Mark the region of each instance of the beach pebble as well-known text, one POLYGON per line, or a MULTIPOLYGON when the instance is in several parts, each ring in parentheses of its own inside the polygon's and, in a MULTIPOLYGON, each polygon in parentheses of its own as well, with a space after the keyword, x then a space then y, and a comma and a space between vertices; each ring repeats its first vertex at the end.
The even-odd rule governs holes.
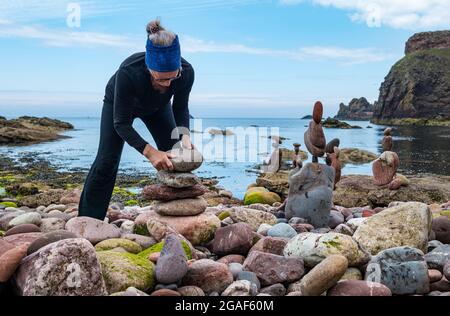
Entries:
POLYGON ((437 240, 445 244, 450 244, 450 219, 446 216, 439 216, 441 217, 434 218, 432 222, 432 230, 434 231, 436 240, 437 240))
POLYGON ((328 224, 328 226, 332 229, 336 228, 339 225, 343 223, 345 219, 343 214, 341 212, 333 210, 331 210, 330 213, 330 218, 328 224))
POLYGON ((238 274, 242 271, 243 271, 243 267, 242 264, 234 262, 230 263, 228 265, 229 270, 233 276, 234 279, 236 279, 238 274))
POLYGON ((63 230, 58 230, 56 231, 52 231, 44 234, 40 237, 33 241, 29 246, 27 251, 27 255, 29 255, 37 251, 47 245, 58 241, 66 239, 77 238, 77 235, 73 233, 63 230))
POLYGON ((238 223, 217 229, 214 239, 212 243, 213 253, 220 255, 237 254, 246 255, 251 247, 253 246, 253 240, 255 236, 254 232, 250 226, 244 223, 238 223))
POLYGON ((36 232, 41 232, 41 228, 33 224, 23 224, 16 226, 6 231, 5 235, 3 236, 9 236, 17 234, 29 233, 36 232))
POLYGON ((261 239, 250 249, 249 253, 253 251, 257 251, 275 254, 278 255, 283 255, 283 251, 285 247, 289 240, 289 238, 277 237, 265 237, 261 239))
POLYGON ((24 244, 20 246, 10 249, 2 254, 0 254, 0 282, 7 282, 12 276, 16 270, 19 265, 21 261, 26 255, 28 245, 24 244))
POLYGON ((336 285, 327 291, 327 296, 391 296, 392 294, 389 288, 382 284, 378 283, 360 280, 342 280, 344 281, 339 281, 336 285))
POLYGON ((95 249, 98 251, 104 251, 111 250, 117 248, 122 248, 127 252, 135 254, 137 254, 143 250, 141 246, 137 243, 128 239, 118 238, 115 238, 111 239, 103 240, 95 245, 95 249))
POLYGON ((175 188, 165 185, 157 184, 153 184, 155 185, 150 185, 143 188, 142 194, 145 199, 151 200, 166 201, 170 201, 179 199, 192 198, 203 195, 207 192, 206 188, 199 184, 186 188, 175 188))
POLYGON ((114 225, 108 224, 96 219, 88 217, 77 217, 69 220, 66 225, 65 229, 76 234, 81 237, 85 238, 90 241, 94 245, 104 240, 114 238, 119 238, 121 234, 119 229, 114 225))
POLYGON ((16 247, 21 246, 19 245, 25 244, 29 245, 30 244, 43 235, 43 233, 39 232, 35 232, 31 233, 24 233, 7 236, 1 239, 2 240, 16 247))
POLYGON ((125 234, 121 235, 121 238, 130 240, 135 242, 140 245, 143 249, 146 249, 152 246, 157 243, 159 242, 152 237, 151 237, 135 234, 125 234))
POLYGON ((253 250, 246 259, 243 265, 244 269, 245 270, 254 272, 261 281, 262 285, 269 285, 277 283, 289 282, 293 282, 301 278, 304 273, 303 259, 294 258, 287 258, 285 257, 253 250))
POLYGON ((439 281, 442 279, 443 275, 439 270, 431 269, 429 269, 428 272, 428 274, 430 282, 431 283, 439 281))
POLYGON ((354 232, 348 225, 344 224, 339 224, 334 230, 334 232, 346 235, 351 236, 355 233, 354 232))
POLYGON ((177 289, 178 292, 183 296, 205 296, 205 294, 202 289, 196 286, 185 286, 177 289))
POLYGON ((81 194, 82 193, 80 189, 75 189, 65 194, 60 198, 59 202, 62 204, 70 204, 75 203, 73 204, 78 204, 80 200, 81 194))
POLYGON ((246 280, 250 282, 251 284, 256 286, 257 291, 259 291, 261 287, 260 281, 255 273, 250 271, 240 271, 237 275, 236 280, 246 280))
POLYGON ((227 255, 219 259, 217 262, 227 264, 234 263, 232 262, 243 264, 244 260, 245 262, 245 257, 241 255, 237 255, 231 254, 233 255, 227 255))
POLYGON ((223 291, 222 296, 255 296, 257 293, 256 285, 252 284, 250 281, 246 280, 239 280, 237 281, 236 281, 231 284, 223 291))
POLYGON ((40 214, 36 212, 29 212, 31 213, 26 213, 18 216, 11 220, 8 225, 11 228, 19 225, 26 224, 33 224, 37 226, 39 226, 41 223, 42 218, 40 214))
POLYGON ((185 285, 192 285, 200 287, 207 295, 213 292, 222 293, 233 281, 233 276, 229 270, 226 264, 216 262, 212 260, 206 259, 202 259, 193 262, 189 267, 187 274, 183 277, 182 284, 185 285))
POLYGON ((238 222, 248 223, 254 231, 257 231, 261 224, 266 224, 273 225, 277 224, 277 218, 273 214, 266 212, 245 207, 233 207, 229 209, 230 216, 233 221, 237 223, 238 222))
POLYGON ((57 218, 43 218, 40 227, 43 233, 59 230, 63 230, 65 227, 66 223, 63 219, 57 218))
POLYGON ((170 201, 157 201, 153 203, 153 207, 156 212, 160 215, 165 216, 194 216, 204 212, 207 206, 207 203, 205 199, 201 197, 192 198, 182 199, 170 201))
POLYGON ((167 289, 160 289, 153 292, 152 292, 150 296, 176 296, 180 296, 182 295, 178 292, 173 290, 167 289))
POLYGON ((409 294, 425 294, 429 292, 429 281, 427 265, 425 261, 423 252, 418 249, 404 246, 405 247, 397 247, 384 250, 372 258, 366 271, 365 280, 378 282, 384 284, 391 290, 392 294, 400 295, 409 294))
POLYGON ((66 210, 66 205, 64 204, 51 204, 43 210, 43 212, 48 213, 53 210, 57 210, 63 212, 66 210))
POLYGON ((450 261, 450 245, 446 244, 443 244, 435 248, 430 252, 425 255, 424 257, 427 264, 430 269, 436 269, 440 271, 443 271, 445 264, 450 261))
POLYGON ((124 221, 120 226, 121 234, 132 234, 134 231, 134 225, 135 227, 134 221, 128 220, 124 220, 124 221))
POLYGON ((14 280, 15 285, 19 295, 26 296, 46 296, 50 295, 57 296, 103 296, 107 294, 102 276, 102 271, 100 267, 94 247, 85 239, 78 238, 76 239, 65 239, 48 245, 31 255, 24 258, 21 263, 16 273, 14 280), (69 276, 77 272, 76 287, 72 280, 69 276))
POLYGON ((296 237, 297 233, 289 224, 285 223, 279 223, 271 227, 267 232, 267 236, 274 237, 280 237, 291 238, 296 237))
POLYGON ((290 257, 303 258, 305 265, 312 268, 330 255, 337 254, 345 256, 348 260, 349 266, 359 266, 367 263, 370 259, 370 255, 356 243, 352 237, 345 235, 332 232, 324 234, 310 233, 299 234, 288 242, 284 250, 284 255, 290 257))
POLYGON ((319 296, 330 288, 334 286, 344 274, 348 267, 348 261, 345 256, 339 255, 330 255, 322 261, 304 276, 300 282, 300 290, 303 296, 319 296))
POLYGON ((351 268, 348 268, 340 280, 362 280, 363 278, 363 276, 360 270, 357 268, 349 267, 351 268))
POLYGON ((174 234, 171 234, 165 238, 165 242, 160 255, 157 261, 155 271, 155 275, 158 282, 165 284, 177 283, 182 280, 182 279, 188 271, 187 258, 182 246, 180 239, 174 234))
POLYGON ((176 172, 189 172, 199 168, 203 161, 203 156, 198 150, 194 149, 187 149, 183 147, 180 147, 167 151, 176 157, 170 159, 176 172))
POLYGON ((387 209, 382 212, 368 218, 364 222, 359 225, 354 234, 353 237, 359 244, 373 255, 377 255, 380 251, 391 248, 405 245, 425 251, 427 246, 431 223, 431 215, 427 204, 416 202, 407 202, 387 209))
POLYGON ((267 294, 271 296, 284 296, 286 293, 286 289, 283 284, 279 283, 277 283, 261 289, 260 292, 261 293, 267 294))
POLYGON ((450 259, 445 265, 443 269, 444 276, 445 276, 447 280, 450 280, 450 259))
POLYGON ((263 235, 263 236, 267 236, 267 234, 268 230, 273 226, 268 224, 263 223, 263 224, 260 225, 257 230, 257 233, 263 235))
POLYGON ((178 188, 188 188, 200 183, 200 181, 198 177, 191 173, 173 173, 163 170, 159 171, 158 170, 157 176, 158 180, 163 184, 171 187, 178 188))

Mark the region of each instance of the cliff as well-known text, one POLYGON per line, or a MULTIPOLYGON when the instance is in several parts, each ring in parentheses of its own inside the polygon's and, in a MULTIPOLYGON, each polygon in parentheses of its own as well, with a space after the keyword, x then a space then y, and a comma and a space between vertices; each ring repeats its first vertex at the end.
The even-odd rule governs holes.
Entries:
POLYGON ((450 31, 441 31, 439 32, 429 32, 416 34, 407 41, 405 50, 406 55, 392 67, 381 86, 379 98, 374 110, 372 122, 378 124, 405 125, 450 125, 450 31))

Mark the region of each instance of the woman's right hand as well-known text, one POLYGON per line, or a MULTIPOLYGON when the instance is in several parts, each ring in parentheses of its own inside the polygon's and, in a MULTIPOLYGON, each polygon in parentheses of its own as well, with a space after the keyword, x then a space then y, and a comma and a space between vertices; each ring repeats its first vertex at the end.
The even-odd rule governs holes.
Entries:
POLYGON ((173 165, 169 158, 176 158, 172 154, 160 151, 156 149, 148 144, 147 145, 144 150, 144 155, 158 171, 163 170, 173 170, 173 165))

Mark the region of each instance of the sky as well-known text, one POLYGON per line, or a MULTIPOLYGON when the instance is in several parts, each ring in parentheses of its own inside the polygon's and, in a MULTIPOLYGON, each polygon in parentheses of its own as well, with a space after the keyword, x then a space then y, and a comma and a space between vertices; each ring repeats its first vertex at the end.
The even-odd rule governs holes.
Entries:
POLYGON ((450 0, 205 0, 82 0, 78 1, 54 0, 0 0, 0 115, 9 116, 28 115, 62 117, 99 116, 106 84, 123 60, 135 52, 144 51, 146 38, 145 24, 159 16, 163 26, 180 35, 182 54, 194 67, 196 76, 190 99, 190 113, 196 117, 242 117, 295 118, 310 114, 314 101, 323 101, 325 117, 335 115, 341 102, 348 104, 352 98, 366 97, 371 103, 378 99, 380 85, 394 63, 403 57, 405 41, 416 32, 450 29, 450 0))

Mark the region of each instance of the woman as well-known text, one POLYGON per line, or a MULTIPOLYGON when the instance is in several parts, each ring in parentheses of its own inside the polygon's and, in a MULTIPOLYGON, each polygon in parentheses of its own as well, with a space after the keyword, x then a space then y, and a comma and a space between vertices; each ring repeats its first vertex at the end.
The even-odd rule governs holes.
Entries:
MULTIPOLYGON (((112 77, 107 84, 101 118, 100 139, 97 156, 86 178, 79 205, 79 216, 88 216, 102 220, 105 218, 115 183, 124 142, 126 142, 147 158, 157 170, 172 170, 173 166, 169 158, 174 158, 165 151, 169 151, 180 139, 177 132, 176 137, 172 138, 174 128, 183 127, 185 131, 189 129, 189 115, 188 102, 190 93, 194 80, 194 71, 191 65, 181 57, 179 40, 177 35, 164 29, 158 19, 147 24, 148 39, 145 53, 137 53, 127 58, 112 77), (137 133, 132 125, 134 118, 140 118, 145 124, 156 143, 157 149, 152 146, 137 133), (171 97, 174 101, 171 106, 171 97)), ((193 148, 188 133, 181 137, 183 146, 187 148, 193 148)))

